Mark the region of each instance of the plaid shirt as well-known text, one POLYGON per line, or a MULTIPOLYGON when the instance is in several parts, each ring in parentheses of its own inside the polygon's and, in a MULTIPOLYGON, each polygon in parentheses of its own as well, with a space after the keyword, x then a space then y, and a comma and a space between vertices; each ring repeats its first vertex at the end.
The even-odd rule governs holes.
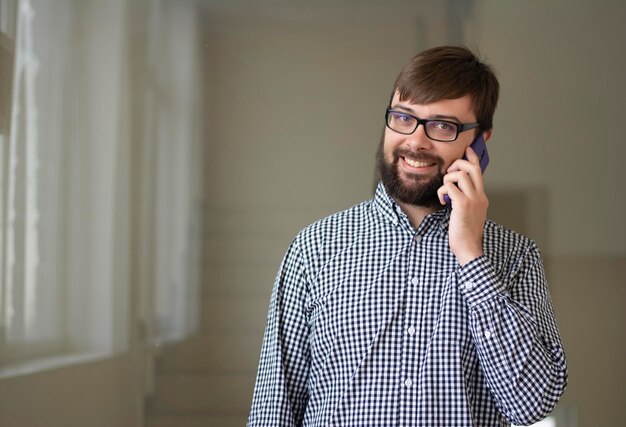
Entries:
POLYGON ((568 382, 565 359, 538 249, 532 241, 487 220, 484 231, 484 254, 461 268, 449 248, 447 231, 451 211, 447 207, 426 217, 416 231, 404 213, 379 184, 374 199, 322 220, 303 230, 293 241, 283 261, 274 286, 248 426, 456 426, 489 427, 532 423, 544 417, 553 409, 568 382))

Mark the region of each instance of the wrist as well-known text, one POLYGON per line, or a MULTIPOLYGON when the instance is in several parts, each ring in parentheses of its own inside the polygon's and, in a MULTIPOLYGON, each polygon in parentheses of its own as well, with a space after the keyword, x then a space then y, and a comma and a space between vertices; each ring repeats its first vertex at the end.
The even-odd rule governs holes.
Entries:
POLYGON ((461 267, 462 267, 466 265, 472 261, 484 255, 484 252, 481 250, 477 250, 473 251, 470 251, 457 254, 455 254, 457 261, 461 267))

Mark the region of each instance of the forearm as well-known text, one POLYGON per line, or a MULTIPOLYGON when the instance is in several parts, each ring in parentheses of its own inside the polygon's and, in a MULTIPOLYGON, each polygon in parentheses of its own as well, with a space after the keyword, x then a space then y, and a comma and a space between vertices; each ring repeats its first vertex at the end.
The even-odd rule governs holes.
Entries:
POLYGON ((307 399, 306 386, 309 368, 306 319, 303 308, 305 290, 302 267, 293 245, 285 258, 277 277, 272 294, 270 306, 250 415, 247 427, 295 427, 301 424, 307 399))
POLYGON ((288 379, 288 373, 282 355, 283 351, 278 331, 278 322, 273 302, 264 339, 248 423, 248 427, 295 427, 299 425, 296 420, 298 411, 297 402, 292 401, 293 390, 289 390, 291 386, 288 379))
POLYGON ((487 384, 503 414, 511 421, 518 424, 527 424, 545 417, 555 406, 566 385, 567 377, 565 359, 555 323, 541 265, 530 266, 528 272, 520 273, 519 282, 515 284, 519 292, 526 292, 521 298, 524 304, 512 299, 510 291, 498 279, 488 260, 483 257, 471 263, 461 275, 460 289, 465 296, 469 309, 470 327, 482 370, 486 378, 487 384))

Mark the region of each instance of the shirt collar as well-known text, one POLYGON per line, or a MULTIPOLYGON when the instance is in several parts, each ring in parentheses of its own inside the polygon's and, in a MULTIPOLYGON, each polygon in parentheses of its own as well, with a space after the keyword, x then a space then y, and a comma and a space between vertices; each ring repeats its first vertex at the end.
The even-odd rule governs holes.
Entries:
MULTIPOLYGON (((408 218, 393 198, 389 196, 382 182, 379 182, 376 189, 374 199, 374 205, 382 216, 388 221, 397 226, 403 223, 409 224, 408 218)), ((446 234, 448 231, 451 209, 448 204, 445 207, 425 217, 417 231, 421 234, 427 234, 429 230, 436 228, 442 233, 446 234)))

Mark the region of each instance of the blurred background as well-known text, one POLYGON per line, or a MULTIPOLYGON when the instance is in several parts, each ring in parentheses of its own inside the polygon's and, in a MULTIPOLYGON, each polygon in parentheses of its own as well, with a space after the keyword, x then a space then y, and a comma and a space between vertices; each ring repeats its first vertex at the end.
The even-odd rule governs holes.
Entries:
POLYGON ((371 197, 374 184, 375 154, 392 85, 401 68, 418 51, 441 44, 466 44, 495 67, 501 83, 501 97, 489 146, 491 163, 485 176, 492 218, 535 239, 541 248, 570 371, 569 387, 547 425, 555 427, 623 426, 626 340, 626 250, 623 117, 626 110, 626 3, 621 1, 377 0, 0 0, 0 424, 4 427, 150 427, 243 426, 247 417, 274 275, 294 234, 313 221, 371 197))

